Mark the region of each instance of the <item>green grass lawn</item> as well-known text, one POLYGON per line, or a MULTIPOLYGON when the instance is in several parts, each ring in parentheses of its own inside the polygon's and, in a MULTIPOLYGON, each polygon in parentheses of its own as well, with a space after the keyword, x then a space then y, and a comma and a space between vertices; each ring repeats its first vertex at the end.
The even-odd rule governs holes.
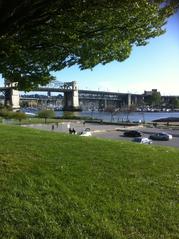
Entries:
MULTIPOLYGON (((10 122, 8 123, 14 125, 27 124, 37 124, 39 123, 42 124, 40 123, 44 124, 45 123, 45 119, 36 117, 27 117, 26 119, 22 119, 19 123, 19 120, 14 119, 6 120, 10 122)), ((57 119, 47 119, 47 123, 52 123, 61 122, 61 120, 57 119)), ((1 122, 2 124, 3 120, 0 116, 0 124, 1 122)), ((6 123, 7 125, 7 122, 6 123)))
MULTIPOLYGON (((23 119, 20 121, 16 119, 14 119, 6 120, 6 123, 5 124, 17 125, 26 124, 43 124, 45 123, 45 119, 44 118, 32 117, 28 117, 25 119, 23 119)), ((69 118, 71 117, 67 118, 62 117, 60 118, 48 118, 46 121, 47 124, 54 123, 58 123, 56 122, 60 123, 65 121, 65 120, 69 121, 70 120, 75 120, 75 116, 74 118, 69 118)), ((77 120, 82 120, 82 121, 86 119, 85 117, 76 117, 77 120)), ((0 123, 4 123, 2 122, 4 121, 1 116, 0 119, 0 123)))
POLYGON ((23 128, 16 126, 0 126, 0 239, 27 239, 40 238, 51 239, 56 238, 81 239, 94 238, 107 239, 179 239, 179 208, 177 202, 177 192, 179 184, 179 150, 174 148, 139 145, 128 142, 97 139, 37 130, 23 128))

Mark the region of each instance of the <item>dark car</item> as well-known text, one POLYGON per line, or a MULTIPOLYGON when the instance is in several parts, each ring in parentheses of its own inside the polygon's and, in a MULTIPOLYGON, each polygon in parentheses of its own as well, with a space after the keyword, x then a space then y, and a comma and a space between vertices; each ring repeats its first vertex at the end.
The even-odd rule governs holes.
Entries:
POLYGON ((129 131, 125 131, 123 135, 126 137, 141 137, 142 136, 141 132, 135 130, 131 130, 129 131))
POLYGON ((171 139, 172 139, 172 135, 169 134, 164 132, 159 132, 161 133, 156 133, 149 136, 150 139, 154 140, 158 140, 167 141, 171 139))

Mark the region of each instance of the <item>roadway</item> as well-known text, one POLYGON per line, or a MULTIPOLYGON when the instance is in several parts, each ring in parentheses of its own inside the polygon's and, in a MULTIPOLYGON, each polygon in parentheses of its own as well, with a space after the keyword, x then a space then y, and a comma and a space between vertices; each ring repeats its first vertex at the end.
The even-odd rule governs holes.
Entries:
MULTIPOLYGON (((124 131, 122 130, 118 130, 120 131, 103 132, 93 133, 93 136, 101 138, 103 138, 115 140, 122 140, 133 141, 133 138, 129 137, 124 137, 123 135, 124 131)), ((169 141, 163 141, 153 140, 153 145, 159 145, 175 147, 179 147, 179 137, 174 137, 173 135, 173 139, 169 141)), ((153 131, 152 132, 150 128, 149 132, 147 128, 140 130, 141 133, 142 131, 142 136, 148 138, 150 134, 157 132, 164 132, 164 130, 159 130, 153 129, 153 131)), ((173 134, 169 131, 171 130, 165 130, 165 132, 173 134)), ((178 134, 179 136, 179 131, 178 134)))
MULTIPOLYGON (((70 127, 75 129, 78 134, 86 128, 90 128, 92 133, 92 136, 98 138, 102 138, 114 140, 124 140, 131 141, 134 139, 129 137, 124 137, 123 134, 125 130, 138 130, 142 133, 143 137, 149 137, 150 134, 158 132, 166 132, 173 135, 173 139, 169 141, 156 141, 152 140, 154 145, 159 145, 175 147, 179 147, 179 130, 163 129, 154 128, 138 127, 119 127, 115 125, 109 125, 95 124, 87 123, 84 125, 82 121, 64 121, 64 122, 57 124, 59 125, 54 124, 54 128, 53 131, 57 132, 61 132, 68 133, 68 127, 66 126, 70 125, 70 127)), ((24 125, 24 127, 29 127, 38 129, 43 130, 52 131, 52 124, 34 124, 30 125, 24 125)))

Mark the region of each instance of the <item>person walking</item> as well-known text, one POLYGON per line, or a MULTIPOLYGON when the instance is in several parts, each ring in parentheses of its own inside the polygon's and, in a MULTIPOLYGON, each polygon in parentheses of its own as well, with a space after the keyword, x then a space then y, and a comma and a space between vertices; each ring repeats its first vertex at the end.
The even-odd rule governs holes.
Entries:
POLYGON ((71 127, 70 126, 70 123, 67 123, 67 125, 68 131, 71 127))

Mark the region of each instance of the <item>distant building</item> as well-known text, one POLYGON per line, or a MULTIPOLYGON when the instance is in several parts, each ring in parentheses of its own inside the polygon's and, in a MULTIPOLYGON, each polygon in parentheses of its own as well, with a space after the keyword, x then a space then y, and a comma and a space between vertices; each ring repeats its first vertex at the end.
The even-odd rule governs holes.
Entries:
POLYGON ((153 89, 150 91, 144 91, 144 96, 150 96, 154 93, 159 93, 160 94, 159 90, 158 92, 157 89, 153 89))

